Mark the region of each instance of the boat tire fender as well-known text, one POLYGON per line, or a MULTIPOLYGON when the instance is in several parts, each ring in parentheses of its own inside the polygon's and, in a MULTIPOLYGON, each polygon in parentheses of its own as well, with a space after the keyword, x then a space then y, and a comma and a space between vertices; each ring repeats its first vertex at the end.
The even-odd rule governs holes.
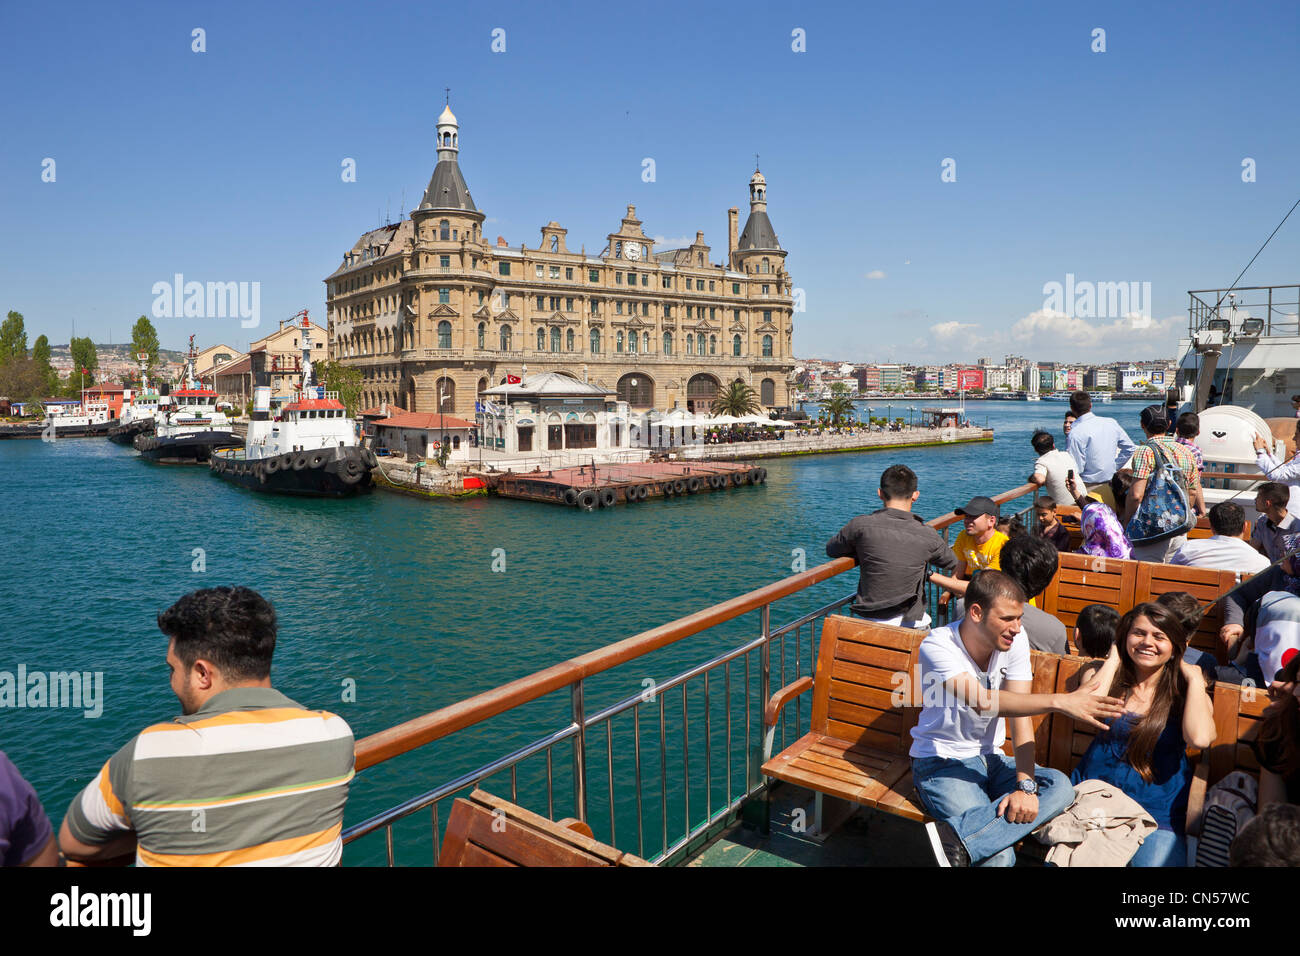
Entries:
MULTIPOLYGON (((325 464, 327 457, 323 452, 317 452, 311 455, 309 464, 311 468, 315 469, 319 468, 325 464)), ((350 462, 356 459, 349 459, 350 462)))
POLYGON ((636 490, 637 494, 637 501, 643 501, 648 497, 649 489, 644 485, 639 485, 636 490))
POLYGON ((577 503, 579 495, 576 489, 569 487, 571 488, 566 488, 563 494, 563 501, 566 506, 575 506, 577 503))
POLYGON ((600 493, 600 501, 601 507, 611 507, 615 505, 616 501, 616 495, 613 489, 605 488, 600 493))
POLYGON ((365 473, 366 469, 362 462, 356 458, 347 458, 342 464, 339 470, 339 477, 346 484, 350 485, 359 482, 365 473))
POLYGON ((594 490, 588 489, 580 493, 577 499, 578 507, 585 511, 593 511, 597 505, 597 496, 594 490))
POLYGON ((295 471, 300 471, 306 468, 308 463, 308 457, 304 454, 298 454, 293 460, 292 466, 295 471))
POLYGON ((269 458, 265 463, 264 466, 266 474, 274 474, 281 469, 281 459, 277 456, 269 458))
POLYGON ((698 492, 702 484, 700 479, 696 476, 692 476, 687 483, 687 491, 692 494, 698 492))
POLYGON ((684 494, 686 490, 686 482, 680 478, 673 481, 672 485, 673 493, 676 495, 684 494))
POLYGON ((633 503, 638 500, 637 495, 638 486, 634 485, 630 485, 624 488, 624 494, 625 500, 629 503, 633 503))

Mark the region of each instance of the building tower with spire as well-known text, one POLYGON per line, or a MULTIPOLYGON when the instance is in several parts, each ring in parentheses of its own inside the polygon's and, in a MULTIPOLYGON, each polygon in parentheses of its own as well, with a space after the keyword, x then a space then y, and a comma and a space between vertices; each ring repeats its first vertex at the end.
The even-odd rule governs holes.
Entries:
MULTIPOLYGON (((362 406, 399 405, 409 411, 473 418, 481 395, 511 376, 559 371, 602 387, 636 411, 680 407, 707 412, 716 393, 738 379, 754 387, 763 406, 778 412, 789 409, 794 301, 783 251, 767 214, 767 180, 757 169, 750 181, 750 212, 742 234, 738 232, 738 209, 728 209, 727 246, 714 255, 701 230, 678 248, 658 248, 631 204, 603 247, 570 249, 566 231, 556 219, 544 224, 534 244, 482 235, 485 215, 474 203, 459 164, 459 121, 447 104, 436 119, 436 165, 418 206, 405 219, 364 232, 326 279, 330 358, 363 372, 362 406)), ((590 436, 546 433, 547 448, 557 442, 586 441, 590 436)))

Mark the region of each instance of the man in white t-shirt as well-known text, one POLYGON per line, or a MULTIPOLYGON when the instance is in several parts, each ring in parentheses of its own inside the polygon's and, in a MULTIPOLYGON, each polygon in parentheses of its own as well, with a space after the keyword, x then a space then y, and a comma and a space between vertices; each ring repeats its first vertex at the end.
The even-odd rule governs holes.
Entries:
POLYGON ((1123 702, 1100 694, 1097 680, 1072 693, 1033 694, 1029 645, 1021 623, 1026 596, 1017 581, 1001 571, 983 570, 970 582, 966 594, 966 615, 955 623, 932 630, 921 644, 919 673, 922 708, 910 752, 914 785, 923 806, 935 820, 926 826, 939 866, 1013 866, 1015 844, 1073 803, 1074 791, 1066 774, 1034 764, 1035 743, 1031 716, 1051 712, 1063 713, 1098 730, 1108 729, 1098 718, 1120 716, 1123 702), (1003 717, 1010 718, 1014 760, 1000 752, 1006 736, 1003 717))
POLYGON ((1059 503, 1070 503, 1076 499, 1075 489, 1071 488, 1068 481, 1069 474, 1078 469, 1078 465, 1068 452, 1055 449, 1053 436, 1045 430, 1037 430, 1031 438, 1032 447, 1039 456, 1035 462, 1034 469, 1029 481, 1043 488, 1045 493, 1059 503))
POLYGON ((1270 566, 1270 559, 1257 551, 1243 539, 1245 512, 1240 506, 1230 501, 1223 501, 1209 510, 1209 522, 1215 534, 1208 538, 1188 540, 1168 561, 1172 564, 1235 571, 1251 576, 1270 566))

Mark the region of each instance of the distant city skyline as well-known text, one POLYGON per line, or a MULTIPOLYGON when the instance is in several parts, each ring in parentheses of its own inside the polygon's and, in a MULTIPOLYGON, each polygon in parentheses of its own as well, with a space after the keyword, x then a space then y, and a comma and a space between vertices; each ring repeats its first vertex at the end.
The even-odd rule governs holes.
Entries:
MULTIPOLYGON (((1300 8, 1281 2, 1135 8, 1117 2, 1075 7, 793 8, 783 4, 659 4, 631 23, 594 5, 558 20, 551 9, 422 8, 382 3, 367 17, 341 2, 265 6, 240 1, 200 10, 148 3, 126 18, 86 2, 0 9, 5 65, 28 91, 7 104, 0 196, 7 227, 0 239, 0 312, 23 312, 29 337, 119 339, 141 313, 153 318, 163 347, 183 350, 189 334, 242 349, 303 307, 325 321, 325 277, 360 231, 413 210, 435 163, 434 124, 449 91, 468 145, 460 160, 491 235, 535 247, 551 219, 568 229, 569 245, 597 252, 631 202, 660 248, 689 243, 699 229, 715 251, 726 247, 725 208, 744 205, 756 155, 770 186, 770 217, 806 308, 794 316, 794 352, 932 364, 1007 352, 1105 362, 1131 355, 1172 355, 1186 324, 1186 290, 1229 285, 1294 202, 1300 128, 1279 120, 1300 106, 1300 8), (260 309, 256 328, 236 318, 155 317, 156 287, 176 277, 256 288, 260 309), (1206 69, 1231 51, 1249 51, 1249 69, 1206 69)), ((1241 279, 1244 286, 1300 282, 1300 217, 1291 219, 1241 279)))

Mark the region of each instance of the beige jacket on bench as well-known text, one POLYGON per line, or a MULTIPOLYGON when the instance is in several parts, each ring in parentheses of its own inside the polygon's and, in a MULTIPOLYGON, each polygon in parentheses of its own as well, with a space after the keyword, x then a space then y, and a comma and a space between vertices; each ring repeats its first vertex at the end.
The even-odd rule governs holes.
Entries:
POLYGON ((1075 786, 1076 800, 1067 810, 1038 828, 1033 835, 1042 843, 1050 846, 1046 859, 1048 863, 1063 867, 1122 867, 1127 865, 1147 836, 1157 828, 1155 820, 1133 799, 1114 786, 1099 780, 1085 780, 1075 786))

